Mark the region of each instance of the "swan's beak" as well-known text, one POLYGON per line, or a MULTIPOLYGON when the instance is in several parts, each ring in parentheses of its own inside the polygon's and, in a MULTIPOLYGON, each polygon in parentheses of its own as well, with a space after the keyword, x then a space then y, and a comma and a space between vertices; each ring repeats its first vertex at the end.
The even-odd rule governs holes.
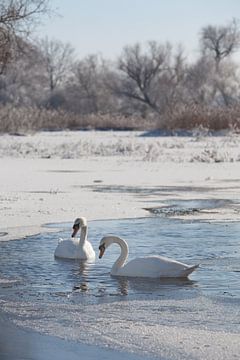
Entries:
POLYGON ((103 244, 99 246, 99 259, 101 259, 104 254, 105 250, 105 245, 103 244))
POLYGON ((79 225, 73 225, 73 230, 72 237, 76 237, 75 236, 77 233, 79 229, 79 225))

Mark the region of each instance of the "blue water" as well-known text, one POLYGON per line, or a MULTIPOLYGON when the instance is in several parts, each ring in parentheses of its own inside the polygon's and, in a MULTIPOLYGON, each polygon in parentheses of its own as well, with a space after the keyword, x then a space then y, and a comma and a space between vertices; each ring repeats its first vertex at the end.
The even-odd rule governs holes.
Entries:
MULTIPOLYGON (((144 255, 157 254, 170 257, 189 264, 201 264, 201 268, 190 276, 191 281, 187 282, 190 287, 199 289, 210 296, 218 296, 240 298, 240 262, 239 237, 240 223, 220 223, 190 222, 175 220, 171 220, 154 217, 149 218, 122 220, 96 221, 90 222, 88 236, 97 254, 99 241, 104 234, 117 234, 126 239, 129 245, 129 259, 144 255)), ((57 259, 53 256, 59 237, 64 238, 70 237, 72 224, 64 224, 67 230, 56 233, 41 234, 22 240, 0 243, 0 273, 6 277, 18 280, 16 288, 26 296, 38 293, 51 298, 52 294, 59 292, 67 293, 72 291, 85 282, 93 295, 97 295, 98 291, 102 291, 103 283, 106 294, 111 295, 118 292, 121 287, 121 282, 109 276, 109 271, 119 252, 118 246, 114 245, 107 250, 103 259, 96 259, 95 263, 57 259)), ((165 286, 172 288, 172 284, 168 285, 169 281, 157 281, 153 280, 155 296, 161 294, 165 286)), ((140 291, 131 286, 131 282, 127 281, 129 288, 124 293, 136 298, 140 291)), ((143 291, 146 296, 152 296, 151 291, 143 291)), ((179 290, 180 294, 182 288, 180 280, 179 290)), ((177 280, 173 287, 178 286, 177 280)))
MULTIPOLYGON (((0 304, 3 310, 7 312, 17 324, 35 329, 44 333, 49 333, 89 342, 89 335, 93 343, 97 343, 102 329, 112 327, 112 319, 117 318, 126 323, 130 321, 141 322, 141 326, 161 324, 165 325, 207 328, 213 330, 226 330, 239 333, 240 277, 240 254, 239 243, 240 223, 224 223, 192 222, 159 217, 89 222, 88 237, 97 253, 96 262, 90 262, 55 259, 53 254, 59 238, 70 238, 72 223, 50 225, 62 229, 55 233, 40 234, 21 240, 0 243, 0 304), (112 265, 119 253, 118 245, 113 245, 107 249, 103 258, 98 260, 98 247, 101 237, 107 234, 116 234, 127 240, 129 247, 129 259, 144 255, 157 254, 177 259, 190 265, 201 263, 200 269, 190 275, 189 280, 164 280, 113 278, 109 273, 112 265), (97 325, 94 320, 103 314, 97 325), (78 331, 80 322, 84 332, 78 331), (84 337, 88 334, 88 340, 84 337)), ((122 335, 118 334, 118 343, 122 335)), ((126 340, 122 339, 122 347, 126 340)), ((109 342, 105 337, 102 341, 109 342)))

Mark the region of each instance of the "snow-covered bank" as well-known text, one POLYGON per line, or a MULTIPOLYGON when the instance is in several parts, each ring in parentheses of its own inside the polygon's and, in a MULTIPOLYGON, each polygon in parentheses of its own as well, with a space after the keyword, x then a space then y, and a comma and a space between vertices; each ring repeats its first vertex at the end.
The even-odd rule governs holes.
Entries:
POLYGON ((240 220, 238 202, 240 198, 239 182, 240 178, 240 144, 238 135, 222 137, 156 137, 143 137, 139 132, 61 132, 57 133, 47 132, 26 136, 14 136, 4 135, 0 137, 0 171, 0 240, 8 240, 21 237, 42 231, 42 224, 54 222, 71 221, 77 216, 83 215, 90 219, 119 218, 128 217, 149 216, 143 208, 159 205, 166 199, 216 198, 217 199, 233 199, 236 203, 218 211, 195 215, 205 219, 240 220), (145 189, 153 188, 158 189, 158 194, 153 194, 149 191, 143 196, 130 191, 128 187, 141 189, 142 195, 145 189), (109 186, 125 187, 125 191, 107 191, 109 186), (104 186, 105 191, 95 191, 104 186))
POLYGON ((240 148, 239 135, 231 134, 224 136, 198 136, 187 137, 176 136, 168 137, 148 136, 142 132, 96 131, 65 131, 61 132, 43 132, 25 136, 18 136, 4 135, 0 136, 0 157, 29 158, 46 158, 75 159, 90 157, 122 156, 138 160, 149 161, 172 162, 234 162, 240 160, 240 148))

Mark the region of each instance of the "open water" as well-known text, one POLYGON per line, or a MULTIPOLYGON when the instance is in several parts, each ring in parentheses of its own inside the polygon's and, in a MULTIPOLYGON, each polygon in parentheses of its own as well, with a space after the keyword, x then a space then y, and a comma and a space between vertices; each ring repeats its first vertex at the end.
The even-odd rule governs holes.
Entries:
POLYGON ((49 334, 72 340, 155 356, 158 357, 157 337, 159 325, 187 328, 239 333, 240 329, 239 312, 240 306, 240 257, 239 240, 240 224, 236 222, 220 223, 178 220, 163 216, 119 220, 97 221, 89 222, 88 237, 96 252, 96 262, 88 262, 73 260, 54 259, 54 251, 60 238, 70 238, 72 224, 52 224, 48 226, 59 227, 59 232, 55 233, 41 234, 21 240, 0 243, 0 305, 14 323, 25 328, 30 328, 45 334, 49 334), (201 263, 200 268, 190 275, 189 279, 181 280, 168 279, 164 280, 119 278, 111 277, 109 273, 112 265, 119 253, 119 248, 116 244, 107 249, 103 258, 98 260, 98 247, 101 237, 107 234, 115 234, 127 240, 129 247, 129 259, 143 255, 157 254, 173 258, 191 265, 201 263), (147 339, 151 332, 152 340, 147 339))

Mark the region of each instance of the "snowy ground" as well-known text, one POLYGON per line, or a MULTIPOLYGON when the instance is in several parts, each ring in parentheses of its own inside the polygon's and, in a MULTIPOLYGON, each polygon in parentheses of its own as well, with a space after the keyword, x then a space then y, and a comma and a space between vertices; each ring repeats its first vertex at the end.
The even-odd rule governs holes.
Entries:
MULTIPOLYGON (((154 187, 158 189, 169 187, 171 194, 164 192, 158 198, 159 202, 171 197, 198 198, 207 198, 240 199, 240 190, 239 186, 240 174, 240 147, 239 136, 232 134, 222 137, 165 137, 143 136, 145 133, 133 132, 46 132, 25 136, 16 136, 4 135, 0 136, 0 230, 0 240, 9 240, 39 232, 43 223, 71 221, 77 216, 84 215, 89 219, 97 219, 146 216, 144 208, 153 206, 152 197, 146 194, 144 202, 129 192, 100 192, 92 191, 102 186, 115 186, 145 188, 154 187)), ((196 215, 213 219, 239 219, 238 207, 229 207, 215 213, 196 215)))
POLYGON ((119 156, 134 160, 168 162, 178 163, 181 162, 202 162, 206 163, 223 162, 233 162, 240 161, 240 155, 239 136, 233 133, 226 136, 208 136, 198 135, 190 137, 173 136, 169 137, 165 136, 159 137, 152 133, 136 132, 102 131, 98 132, 92 131, 85 131, 65 132, 46 132, 25 136, 17 136, 5 135, 0 137, 0 158, 4 157, 25 158, 33 158, 50 159, 54 158, 65 159, 78 159, 94 157, 114 157, 119 156))

